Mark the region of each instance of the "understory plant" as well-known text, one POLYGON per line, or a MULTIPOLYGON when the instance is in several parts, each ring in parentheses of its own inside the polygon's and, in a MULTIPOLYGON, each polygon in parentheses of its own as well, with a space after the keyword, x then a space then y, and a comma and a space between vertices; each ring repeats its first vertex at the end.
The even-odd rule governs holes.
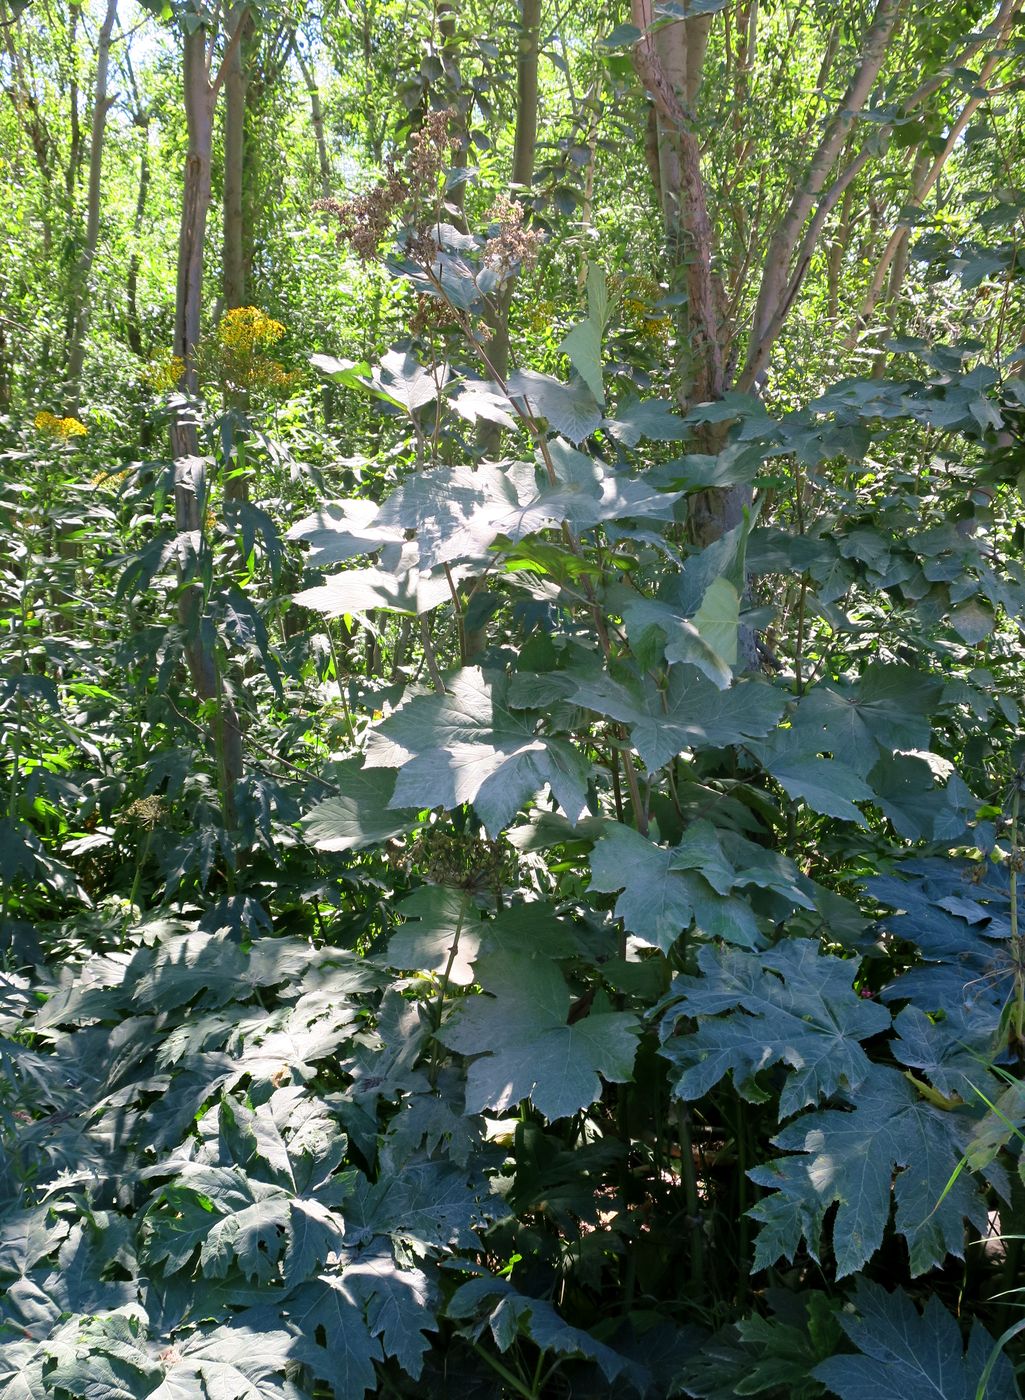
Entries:
MULTIPOLYGON (((311 474, 306 514, 224 490, 244 461, 226 418, 195 490, 219 507, 187 543, 162 517, 168 474, 138 468, 119 498, 155 502, 148 541, 120 560, 120 599, 141 611, 137 701, 154 736, 176 733, 186 625, 158 588, 200 590, 195 626, 214 635, 219 679, 238 716, 264 712, 243 779, 230 790, 218 752, 218 705, 195 706, 185 765, 150 755, 145 786, 110 798, 103 823, 121 861, 120 899, 40 932, 62 956, 11 956, 2 989, 3 1217, 0 1226, 0 1397, 467 1395, 913 1397, 1004 1400, 1016 1395, 1013 1301, 1022 1227, 1025 1018, 1020 634, 1025 578, 1014 544, 1022 384, 953 347, 905 341, 894 376, 846 380, 784 417, 743 393, 681 412, 603 355, 618 318, 614 288, 592 263, 584 312, 560 343, 568 372, 495 371, 489 352, 505 289, 535 248, 508 205, 482 237, 446 222, 433 193, 446 158, 440 134, 386 205, 332 210, 368 257, 404 221, 387 264, 417 300, 417 333, 372 364, 312 356, 329 383, 373 401, 403 469, 368 471, 339 495, 311 474), (694 514, 728 491, 739 521, 710 543, 695 541, 694 514)), ((11 621, 2 703, 12 709, 10 825, 38 865, 10 846, 22 913, 55 878, 30 753, 67 718, 68 695, 33 688, 28 604, 11 621)), ((261 444, 271 496, 289 464, 261 444)), ((32 562, 27 548, 5 585, 15 598, 32 562)))

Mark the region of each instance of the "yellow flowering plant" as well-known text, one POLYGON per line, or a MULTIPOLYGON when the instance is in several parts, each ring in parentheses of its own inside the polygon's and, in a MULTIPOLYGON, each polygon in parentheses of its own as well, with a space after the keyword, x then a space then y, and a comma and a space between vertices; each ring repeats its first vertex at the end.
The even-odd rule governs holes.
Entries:
POLYGON ((201 379, 219 381, 226 396, 286 392, 299 381, 299 373, 289 371, 268 352, 285 336, 285 327, 259 308, 248 306, 228 309, 213 332, 203 338, 198 355, 201 379))
POLYGON ((53 439, 67 441, 87 435, 88 429, 79 419, 73 416, 60 417, 46 410, 39 410, 33 419, 35 429, 42 434, 53 439))
POLYGON ((144 384, 155 392, 166 392, 176 388, 186 368, 181 357, 173 353, 167 348, 162 348, 153 352, 147 364, 142 370, 141 379, 144 384))

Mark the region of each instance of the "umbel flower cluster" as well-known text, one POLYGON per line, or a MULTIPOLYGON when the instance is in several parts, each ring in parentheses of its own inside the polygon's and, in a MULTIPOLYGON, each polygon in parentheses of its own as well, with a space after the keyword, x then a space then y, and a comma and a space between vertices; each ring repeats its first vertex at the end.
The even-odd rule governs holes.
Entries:
POLYGON ((48 411, 43 410, 36 413, 34 420, 34 426, 37 431, 49 437, 65 441, 87 435, 88 430, 80 420, 73 416, 59 417, 48 411))

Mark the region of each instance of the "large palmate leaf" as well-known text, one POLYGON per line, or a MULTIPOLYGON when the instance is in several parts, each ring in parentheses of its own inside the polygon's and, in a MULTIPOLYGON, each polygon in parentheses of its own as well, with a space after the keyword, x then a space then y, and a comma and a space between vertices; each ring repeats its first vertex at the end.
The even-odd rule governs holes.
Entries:
POLYGON ((393 967, 433 972, 443 975, 454 985, 469 985, 474 981, 473 964, 479 949, 484 926, 469 894, 445 886, 425 886, 398 904, 397 911, 407 920, 388 940, 387 962, 393 967))
POLYGON ((497 835, 525 801, 548 785, 567 816, 574 822, 586 812, 589 763, 570 743, 538 734, 536 718, 522 711, 513 712, 506 702, 507 683, 504 677, 489 677, 479 667, 464 668, 446 681, 446 693, 415 697, 371 733, 367 749, 366 766, 399 768, 391 807, 455 807, 471 801, 490 835, 497 835))
POLYGON ((670 519, 679 493, 656 489, 642 479, 611 471, 598 460, 576 452, 558 439, 552 442, 547 452, 556 476, 549 482, 546 471, 527 462, 483 463, 475 471, 467 467, 434 468, 409 477, 388 497, 373 520, 373 528, 386 534, 395 530, 416 532, 417 563, 423 571, 459 561, 483 561, 498 538, 516 544, 539 532, 570 522, 581 531, 603 522, 635 517, 670 519))
POLYGON ((292 1345, 293 1354, 307 1365, 316 1377, 332 1386, 336 1395, 358 1397, 378 1387, 374 1363, 385 1359, 382 1344, 368 1329, 361 1296, 350 1286, 343 1273, 325 1273, 298 1289, 287 1302, 285 1314, 300 1332, 301 1341, 292 1345), (324 1345, 314 1340, 322 1328, 324 1345))
POLYGON ((479 1277, 470 1280, 459 1287, 450 1300, 446 1311, 447 1317, 466 1322, 473 1321, 471 1334, 479 1337, 487 1326, 500 1351, 506 1352, 520 1334, 529 1337, 541 1351, 588 1360, 596 1364, 610 1383, 625 1376, 638 1389, 643 1391, 648 1376, 644 1369, 583 1330, 567 1324, 549 1302, 520 1293, 507 1280, 490 1277, 479 1277))
POLYGON ((508 379, 507 387, 510 397, 519 399, 524 403, 527 413, 533 418, 546 421, 550 428, 574 443, 580 443, 601 425, 602 411, 592 392, 582 380, 567 384, 547 375, 523 369, 512 372, 508 379))
POLYGON ((639 1027, 633 1014, 612 1012, 594 1013, 569 1024, 570 994, 562 973, 549 959, 496 951, 477 960, 477 977, 491 995, 463 1001, 453 1019, 442 1030, 440 1039, 452 1049, 475 1058, 467 1070, 467 1112, 510 1108, 528 1097, 549 1120, 565 1117, 591 1104, 601 1093, 600 1075, 614 1082, 626 1082, 631 1076, 639 1027))
POLYGON ((628 724, 632 739, 649 772, 654 773, 680 752, 722 747, 763 736, 776 726, 785 706, 783 696, 767 684, 753 680, 741 681, 725 692, 691 665, 677 664, 670 667, 667 684, 662 690, 648 677, 628 685, 605 676, 575 685, 572 698, 595 712, 628 724))
POLYGON ((928 1299, 921 1314, 902 1289, 891 1293, 866 1279, 859 1280, 853 1296, 854 1314, 846 1310, 838 1314, 839 1323, 859 1351, 859 1355, 836 1355, 817 1365, 812 1373, 842 1400, 1016 1400, 1020 1394, 1009 1359, 1001 1354, 986 1377, 993 1346, 992 1339, 978 1321, 973 1325, 966 1350, 958 1323, 935 1296, 928 1299))
POLYGON ((792 799, 804 801, 812 811, 867 826, 867 820, 854 803, 873 799, 873 790, 854 769, 832 757, 826 757, 803 747, 801 733, 792 729, 779 729, 767 739, 750 745, 751 750, 792 799))
POLYGON ((793 939, 767 951, 752 954, 738 949, 703 947, 697 952, 700 975, 676 977, 669 994, 670 1008, 661 1021, 662 1052, 678 1074, 673 1089, 682 1099, 698 1100, 729 1072, 740 1095, 756 1102, 768 1098, 768 1089, 755 1080, 759 1072, 782 1062, 789 1070, 780 1095, 781 1119, 840 1091, 853 1092, 867 1079, 872 1067, 859 1042, 889 1029, 890 1015, 886 1008, 857 996, 851 985, 857 964, 820 955, 816 944, 808 939, 793 939), (696 1030, 679 1035, 680 1021, 696 1017, 696 1030))
POLYGON ((839 1278, 859 1271, 880 1246, 894 1201, 896 1229, 907 1239, 912 1276, 941 1264, 948 1254, 963 1257, 965 1218, 983 1232, 987 1223, 986 1195, 966 1173, 954 1176, 975 1120, 967 1110, 944 1111, 930 1105, 897 1070, 874 1065, 850 1110, 830 1109, 805 1114, 786 1126, 773 1142, 793 1154, 755 1168, 749 1175, 771 1192, 750 1213, 763 1224, 756 1247, 756 1267, 771 1266, 781 1255, 791 1259, 802 1238, 815 1258, 827 1212, 837 1204, 831 1241, 839 1278))
POLYGON ((754 946, 760 941, 757 923, 750 907, 745 901, 728 896, 733 881, 730 877, 724 889, 714 882, 715 871, 704 860, 693 869, 681 868, 678 864, 682 850, 660 847, 626 826, 615 824, 609 826, 590 854, 591 889, 606 893, 621 891, 614 910, 629 931, 648 943, 667 951, 694 920, 705 933, 744 946, 754 946))
POLYGON ((390 807, 395 787, 395 774, 389 771, 364 767, 357 757, 337 764, 334 770, 336 784, 342 789, 342 794, 319 803, 305 816, 303 825, 308 839, 318 850, 339 851, 362 848, 408 831, 416 823, 416 810, 390 807))
POLYGON ((333 501, 291 527, 286 538, 309 545, 308 564, 317 569, 361 555, 380 551, 392 545, 396 560, 405 537, 401 526, 383 526, 378 520, 379 507, 374 501, 363 498, 333 501))
POLYGON ((872 770, 881 751, 891 755, 894 750, 928 750, 931 733, 930 716, 934 713, 942 691, 942 682, 903 665, 870 662, 856 687, 842 689, 820 683, 799 702, 792 726, 796 738, 804 752, 829 753, 864 778, 872 770))
POLYGON ((294 594, 294 600, 298 605, 332 618, 378 610, 415 615, 426 613, 452 597, 450 583, 444 574, 434 575, 414 569, 397 572, 374 567, 345 570, 329 578, 326 582, 294 594))

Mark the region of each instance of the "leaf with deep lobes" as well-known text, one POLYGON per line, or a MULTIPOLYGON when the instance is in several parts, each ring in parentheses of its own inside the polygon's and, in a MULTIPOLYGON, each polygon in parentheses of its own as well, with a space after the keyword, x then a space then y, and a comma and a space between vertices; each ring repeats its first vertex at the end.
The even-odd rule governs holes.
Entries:
POLYGON ((467 999, 440 1034, 447 1047, 474 1058, 467 1073, 467 1112, 508 1108, 527 1098, 550 1120, 566 1117, 594 1102, 602 1090, 599 1075, 613 1082, 625 1082, 631 1077, 639 1026, 635 1017, 627 1013, 596 1013, 569 1024, 570 992, 557 965, 545 958, 498 952, 478 959, 476 974, 490 996, 467 999))

